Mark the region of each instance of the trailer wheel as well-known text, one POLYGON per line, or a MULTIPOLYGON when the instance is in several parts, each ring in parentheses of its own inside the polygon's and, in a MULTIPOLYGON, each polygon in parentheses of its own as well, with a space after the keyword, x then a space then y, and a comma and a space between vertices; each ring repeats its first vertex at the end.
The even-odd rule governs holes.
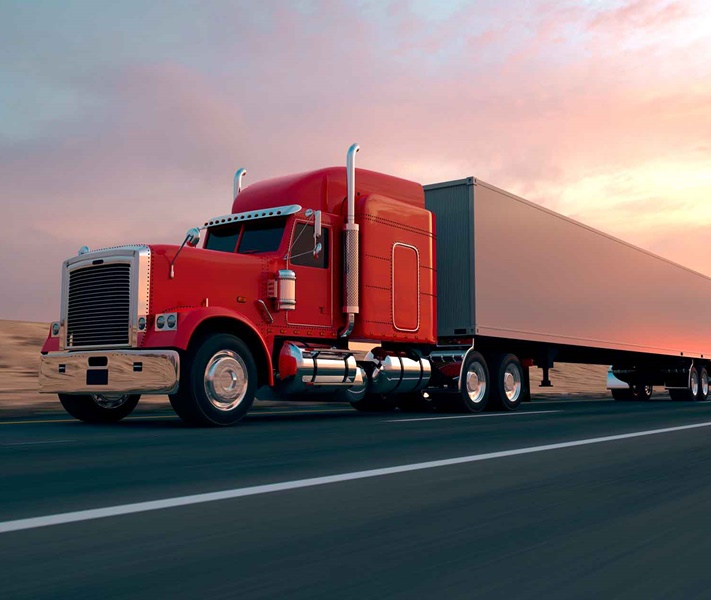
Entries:
POLYGON ((489 373, 486 361, 480 353, 474 351, 468 353, 462 366, 462 373, 459 384, 460 398, 460 404, 466 412, 480 412, 486 408, 489 398, 490 393, 489 386, 489 373))
POLYGON ((706 367, 701 367, 699 371, 699 390, 698 401, 704 401, 708 400, 709 394, 709 376, 708 371, 706 367))
POLYGON ((695 366, 692 365, 689 376, 690 384, 689 388, 683 389, 670 389, 669 391, 670 399, 678 401, 696 401, 701 399, 701 389, 699 373, 695 366))
POLYGON ((60 402, 68 414, 77 419, 87 423, 97 424, 118 422, 130 414, 135 409, 141 395, 118 394, 112 395, 108 394, 102 395, 82 395, 58 394, 60 402))
POLYGON ((170 396, 170 402, 178 416, 188 424, 198 426, 226 426, 234 424, 242 418, 253 404, 257 387, 257 371, 255 362, 249 349, 241 339, 229 334, 216 334, 206 338, 196 347, 192 349, 181 363, 180 387, 177 393, 170 396))
POLYGON ((489 408, 495 410, 513 411, 518 409, 525 393, 525 389, 523 368, 518 358, 512 354, 505 354, 493 357, 489 362, 492 375, 489 408))

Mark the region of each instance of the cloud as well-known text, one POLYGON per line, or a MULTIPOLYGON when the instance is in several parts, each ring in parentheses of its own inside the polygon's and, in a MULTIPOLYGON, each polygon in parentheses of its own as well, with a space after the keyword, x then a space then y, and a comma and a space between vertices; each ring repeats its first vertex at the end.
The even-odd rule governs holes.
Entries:
POLYGON ((81 45, 80 18, 68 15, 65 30, 50 27, 50 15, 32 14, 11 23, 18 32, 8 44, 11 72, 41 85, 42 96, 32 95, 32 115, 15 111, 11 128, 0 111, 0 130, 13 132, 0 138, 0 202, 13 227, 6 240, 21 253, 0 257, 0 268, 12 286, 0 305, 1 316, 51 319, 57 312, 59 262, 85 243, 93 247, 134 241, 179 242, 186 228, 230 209, 231 175, 240 165, 248 168, 246 183, 281 174, 343 163, 346 147, 355 140, 361 144, 358 165, 427 183, 473 175, 599 227, 660 248, 676 260, 685 261, 684 243, 708 259, 701 228, 690 227, 686 214, 711 221, 704 208, 711 184, 698 175, 708 170, 711 41, 682 33, 703 17, 695 3, 643 2, 609 5, 540 1, 508 7, 489 0, 477 4, 453 3, 447 13, 432 19, 423 3, 337 3, 211 5, 206 11, 177 11, 164 19, 150 11, 140 20, 115 7, 108 16, 92 15, 89 47, 81 45), (34 32, 44 34, 33 55, 22 31, 32 17, 34 32))

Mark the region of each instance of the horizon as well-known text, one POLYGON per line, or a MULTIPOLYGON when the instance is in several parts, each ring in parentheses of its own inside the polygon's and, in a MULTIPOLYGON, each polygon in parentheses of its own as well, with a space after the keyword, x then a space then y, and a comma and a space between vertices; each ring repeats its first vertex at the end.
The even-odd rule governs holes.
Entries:
POLYGON ((493 1, 325 2, 200 4, 175 2, 147 5, 133 0, 120 5, 9 1, 0 6, 0 47, 5 58, 0 68, 4 101, 0 105, 0 198, 10 222, 0 265, 6 283, 0 306, 0 319, 48 322, 58 319, 62 262, 84 245, 95 248, 139 242, 180 244, 187 228, 230 210, 233 170, 247 167, 246 185, 275 176, 345 163, 346 148, 354 141, 361 145, 357 166, 428 184, 474 175, 501 188, 709 277, 711 270, 706 230, 711 224, 711 66, 711 10, 700 1, 550 2, 512 3, 504 7, 493 1))

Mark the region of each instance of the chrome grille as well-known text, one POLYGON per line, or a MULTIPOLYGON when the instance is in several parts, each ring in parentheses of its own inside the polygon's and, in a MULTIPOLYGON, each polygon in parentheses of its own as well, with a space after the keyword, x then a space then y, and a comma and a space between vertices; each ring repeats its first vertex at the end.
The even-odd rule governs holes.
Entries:
POLYGON ((111 263, 85 267, 69 272, 69 279, 67 305, 66 348, 98 346, 130 345, 131 283, 131 265, 127 263, 111 263))

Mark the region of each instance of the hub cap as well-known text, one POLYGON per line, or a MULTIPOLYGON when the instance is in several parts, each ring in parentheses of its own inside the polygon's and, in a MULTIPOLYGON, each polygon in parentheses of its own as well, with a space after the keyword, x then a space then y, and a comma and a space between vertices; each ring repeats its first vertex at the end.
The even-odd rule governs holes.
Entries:
POLYGON ((694 372, 691 377, 691 391, 694 397, 698 394, 699 388, 699 377, 697 372, 694 372))
POLYGON ((114 409, 118 408, 124 404, 129 398, 129 394, 124 394, 122 395, 91 395, 91 397, 96 404, 102 408, 107 409, 114 409))
POLYGON ((709 391, 709 381, 708 374, 706 370, 702 370, 701 381, 701 386, 702 394, 705 398, 708 395, 709 391))
POLYGON ((511 402, 515 402, 520 397, 522 386, 522 381, 521 372, 513 365, 509 365, 506 369, 504 375, 504 389, 507 399, 511 402))
POLYGON ((206 395, 211 404, 217 409, 223 411, 231 411, 242 402, 246 395, 248 384, 248 378, 246 365, 239 354, 231 350, 222 350, 214 355, 207 364, 204 377, 204 386, 206 395))
POLYGON ((466 391, 469 398, 473 403, 477 404, 481 402, 486 391, 486 378, 483 366, 478 362, 472 362, 469 366, 466 375, 466 391))

